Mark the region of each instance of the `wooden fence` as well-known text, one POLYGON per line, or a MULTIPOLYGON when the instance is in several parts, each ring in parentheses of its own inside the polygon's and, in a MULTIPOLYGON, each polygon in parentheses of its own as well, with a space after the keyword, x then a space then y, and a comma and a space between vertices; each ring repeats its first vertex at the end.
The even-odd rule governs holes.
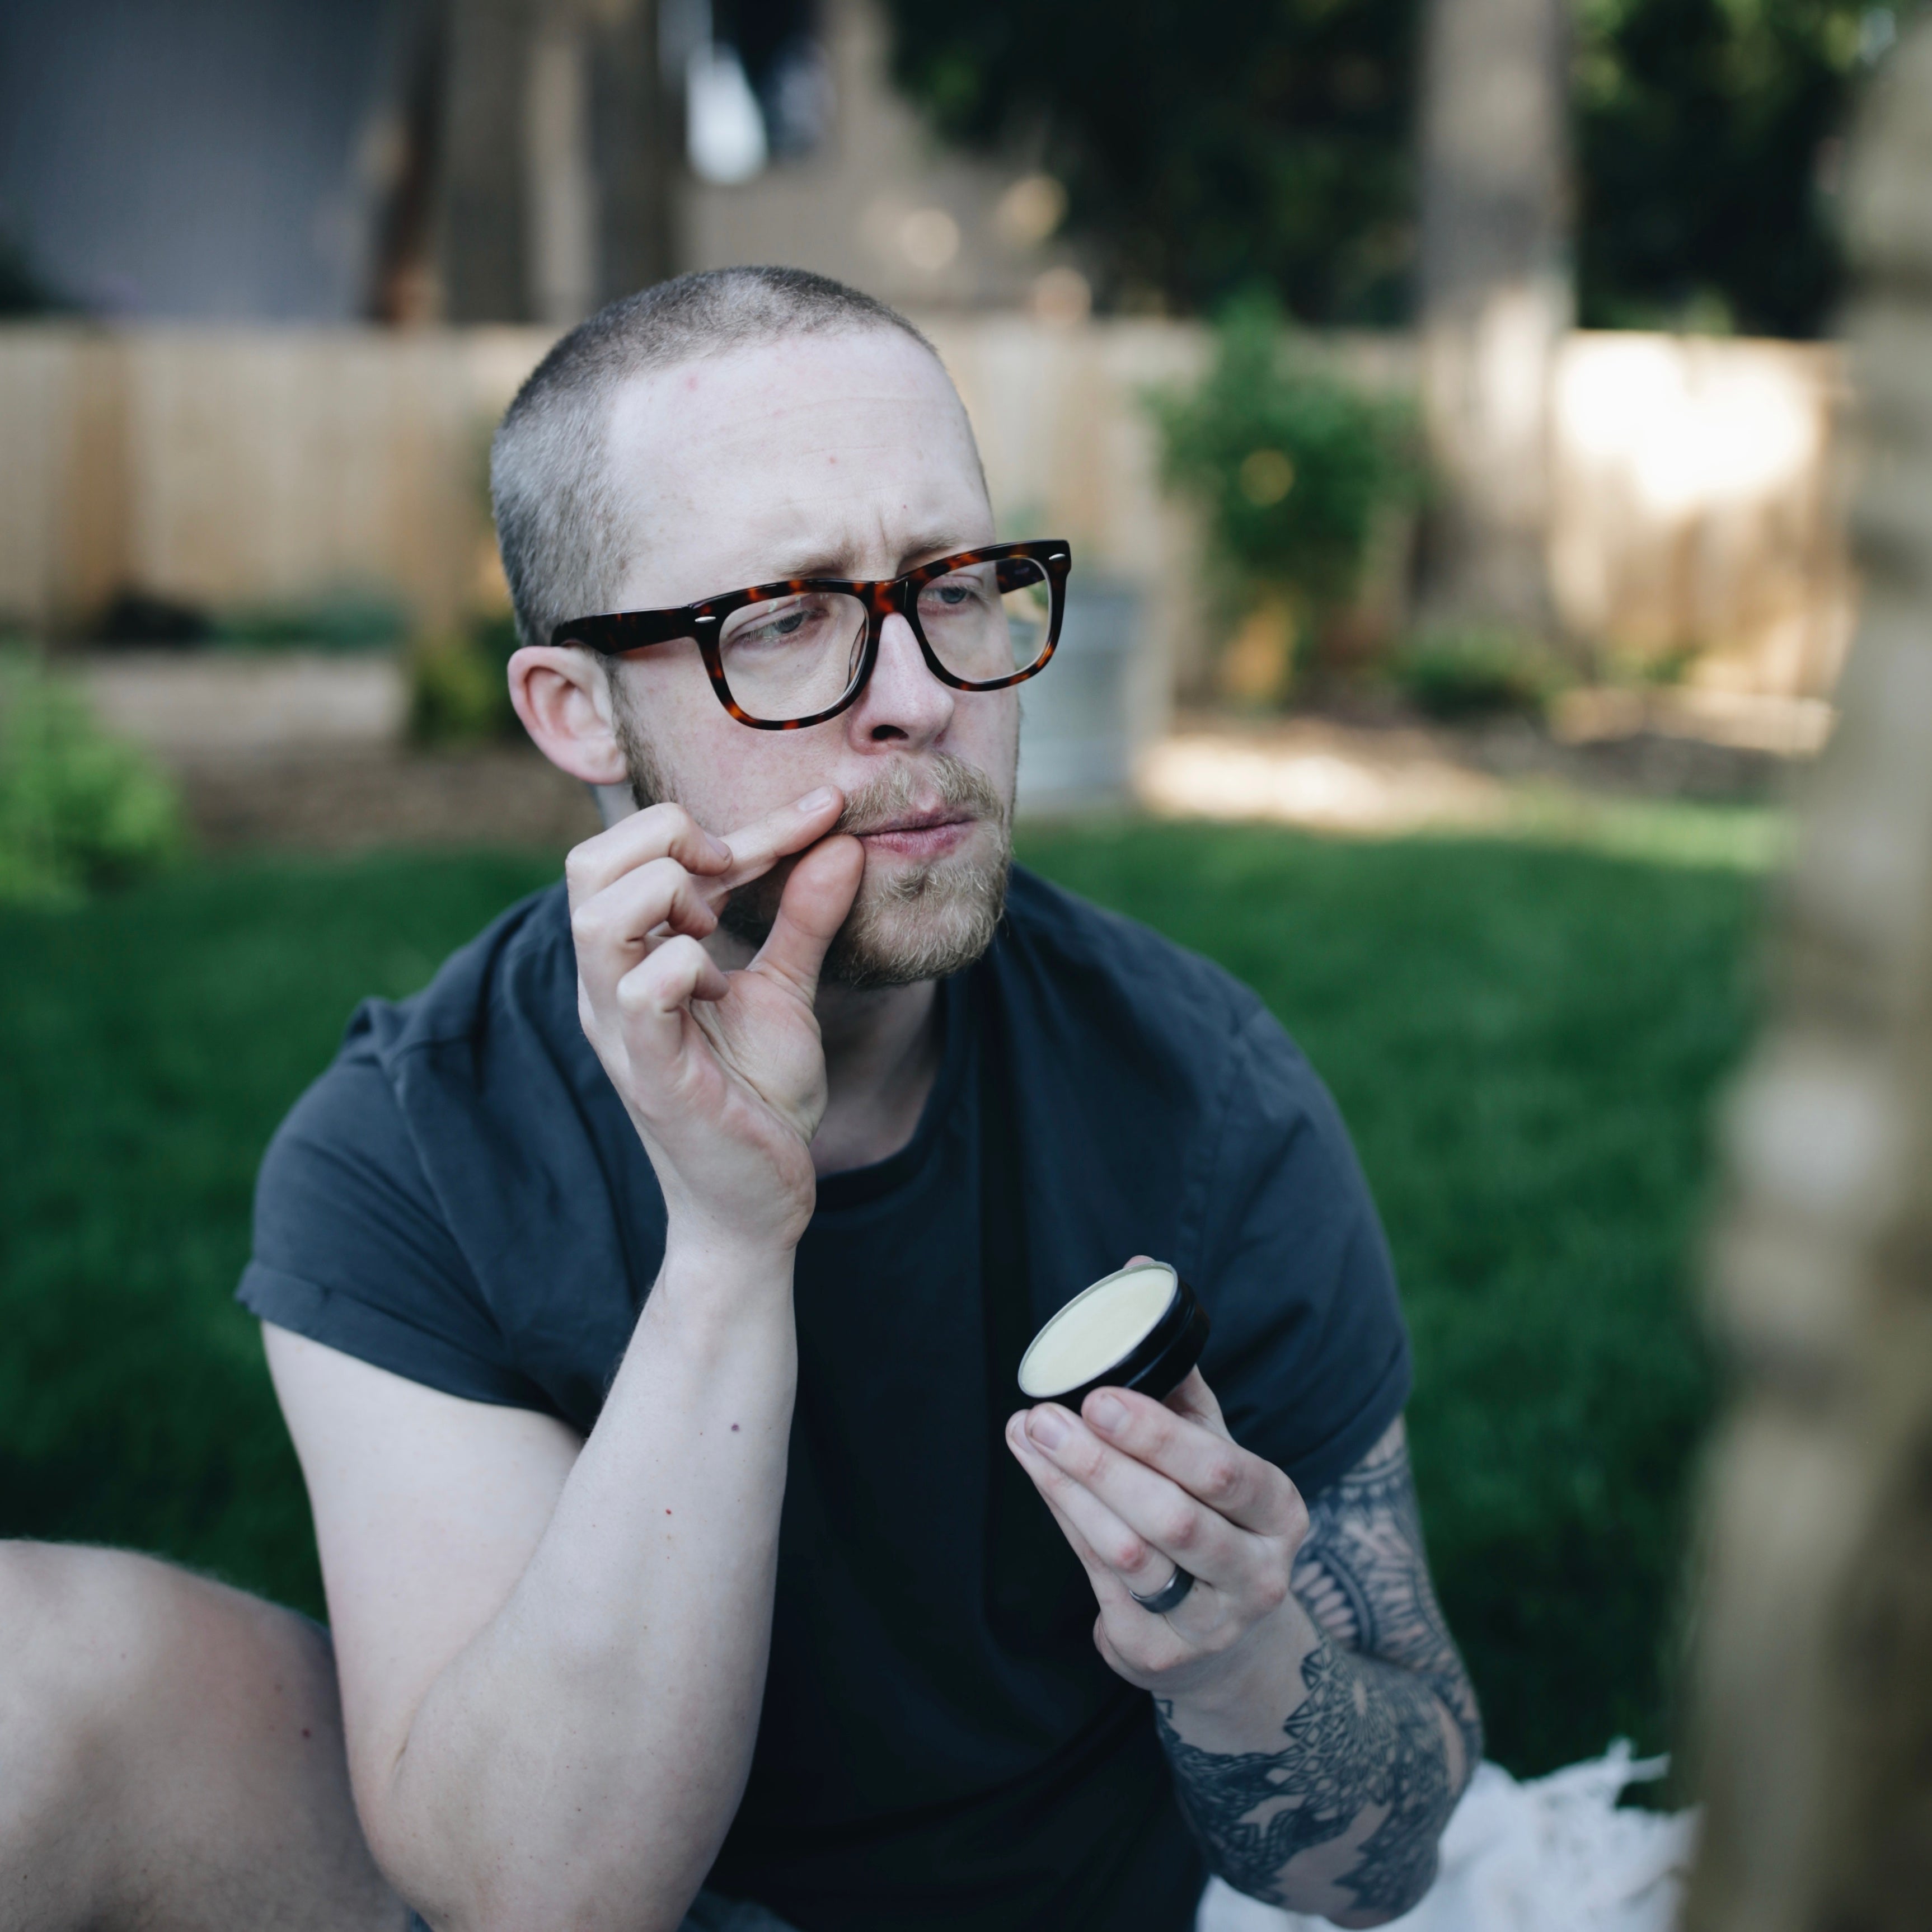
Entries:
MULTIPOLYGON (((75 633, 124 587, 212 607, 293 601, 344 588, 379 589, 402 598, 428 628, 502 596, 488 537, 484 472, 490 427, 550 340, 543 330, 120 330, 31 324, 0 332, 0 618, 75 633)), ((1641 655, 1701 650, 1700 676, 1736 691, 1813 697, 1829 692, 1851 625, 1852 596, 1837 508, 1841 365, 1832 346, 1580 333, 1567 344, 1556 375, 1552 574, 1560 612, 1574 631, 1641 655)), ((1106 321, 1066 327, 995 315, 932 318, 929 326, 974 416, 1003 527, 1042 526, 1073 542, 1083 568, 1141 590, 1149 688, 1196 682, 1214 640, 1200 594, 1197 530, 1162 494, 1144 392, 1199 370, 1208 346, 1198 328, 1162 322, 1106 321)), ((1396 338, 1337 340, 1330 352, 1371 382, 1399 386, 1412 380, 1410 345, 1396 338)))

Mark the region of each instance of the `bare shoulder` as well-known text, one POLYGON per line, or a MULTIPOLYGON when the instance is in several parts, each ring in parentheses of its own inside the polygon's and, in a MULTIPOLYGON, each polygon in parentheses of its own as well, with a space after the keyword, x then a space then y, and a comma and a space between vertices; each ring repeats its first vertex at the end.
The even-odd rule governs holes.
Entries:
POLYGON ((364 1768, 392 1763, 427 1688, 507 1601, 546 1529, 582 1442, 564 1423, 532 1411, 464 1400, 418 1384, 292 1332, 264 1324, 268 1364, 308 1486, 335 1642, 351 1763, 362 1789, 364 1768))

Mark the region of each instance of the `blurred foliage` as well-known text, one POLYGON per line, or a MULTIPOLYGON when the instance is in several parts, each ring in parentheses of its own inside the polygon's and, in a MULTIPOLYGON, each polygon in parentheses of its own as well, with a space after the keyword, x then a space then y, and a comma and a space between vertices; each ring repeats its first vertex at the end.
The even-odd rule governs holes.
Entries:
POLYGON ((255 649, 296 648, 343 653, 394 649, 408 637, 412 628, 411 613, 398 598, 378 589, 347 586, 304 598, 230 608, 214 619, 211 640, 218 644, 255 649))
POLYGON ((895 26, 895 74, 946 136, 978 146, 1042 144, 1042 160, 1068 190, 1070 226, 1094 250, 1103 302, 1201 311, 1261 282, 1307 322, 1391 324, 1405 314, 1413 244, 1412 134, 1417 0, 1229 0, 1184 8, 1152 0, 986 0, 966 10, 943 0, 886 0, 895 26))
POLYGON ((1323 368, 1288 328, 1271 298, 1248 296, 1227 308, 1216 329, 1213 365, 1192 388, 1158 391, 1148 399, 1162 435, 1164 481, 1199 506, 1205 515, 1212 560, 1241 626, 1232 649, 1238 686, 1229 694, 1264 704, 1282 693, 1296 634, 1318 638, 1322 616, 1359 592, 1365 554, 1378 518, 1420 494, 1421 472, 1408 404, 1372 394, 1323 368))
POLYGON ((464 628, 438 637, 418 640, 411 647, 408 662, 410 680, 409 731, 412 740, 420 744, 446 747, 518 738, 523 730, 508 697, 506 667, 518 641, 512 616, 476 619, 464 628))
POLYGON ((407 606, 392 594, 374 586, 338 586, 305 597, 261 601, 214 610, 200 604, 128 586, 118 591, 89 626, 90 642, 151 648, 224 647, 250 650, 298 650, 346 654, 394 649, 409 636, 413 621, 407 606))
POLYGON ((1899 15, 1861 0, 1580 0, 1574 91, 1579 177, 1577 256, 1580 313, 1586 326, 1667 326, 1802 337, 1828 327, 1842 274, 1834 209, 1840 141, 1856 82, 1897 38, 1899 15))
POLYGON ((142 753, 100 730, 79 688, 49 672, 37 656, 23 648, 0 650, 0 902, 74 899, 91 889, 125 884, 169 864, 181 854, 187 842, 180 802, 174 788, 142 753))
POLYGON ((143 648, 187 648, 211 641, 214 634, 214 620, 200 604, 124 586, 116 593, 87 628, 90 643, 143 648))
MULTIPOLYGON (((1095 259, 1103 301, 1197 313, 1259 280, 1310 323, 1389 324, 1408 315, 1415 256, 1416 185, 1412 158, 1422 8, 1418 0, 1214 0, 1209 6, 1102 5, 1099 0, 988 0, 965 12, 940 0, 886 0, 896 28, 895 74, 943 134, 971 146, 1037 153, 1070 190, 1070 225, 1095 259)), ((1580 0, 1573 68, 1581 318, 1588 326, 1688 326, 1808 335, 1827 323, 1840 270, 1832 230, 1836 146, 1856 81, 1900 31, 1903 14, 1858 0, 1580 0)))
POLYGON ((1388 668, 1394 684, 1418 710, 1431 716, 1448 721, 1509 712, 1539 717, 1564 681, 1561 667, 1546 646, 1534 638, 1504 632, 1467 630, 1432 633, 1411 640, 1392 656, 1388 668))
MULTIPOLYGON (((1335 1088, 1378 1198, 1401 1273, 1418 1364, 1411 1423, 1436 1574, 1484 1700, 1494 1755, 1521 1773, 1574 1760, 1624 1732, 1648 1748, 1667 1741, 1667 1678, 1687 1478, 1711 1391, 1684 1282, 1704 1199, 1709 1100, 1741 1050, 1752 1006, 1745 959, 1762 883, 1737 863, 1726 820, 1714 867, 1700 863, 1688 808, 1678 808, 1658 865, 1509 841, 1324 842, 1268 828, 1132 824, 1025 832, 1026 862, 1216 958, 1261 991, 1335 1088)), ((254 1166, 282 1113, 328 1061, 357 999, 410 992, 506 902, 556 876, 554 858, 483 854, 198 868, 72 913, 0 912, 0 1532, 122 1542, 174 1556, 320 1615, 322 1603, 300 1475, 278 1417, 253 1323, 230 1299, 247 1254, 254 1166)))

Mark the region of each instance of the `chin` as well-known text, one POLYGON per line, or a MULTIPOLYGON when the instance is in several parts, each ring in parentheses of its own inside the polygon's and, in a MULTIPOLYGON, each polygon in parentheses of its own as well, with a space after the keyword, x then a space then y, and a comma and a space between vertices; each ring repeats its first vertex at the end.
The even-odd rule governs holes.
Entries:
POLYGON ((1001 836, 990 853, 971 849, 932 864, 880 867, 870 860, 856 904, 829 950, 821 976, 826 982, 862 990, 882 988, 946 976, 974 964, 992 944, 1002 913, 1011 858, 1010 841, 1001 836))

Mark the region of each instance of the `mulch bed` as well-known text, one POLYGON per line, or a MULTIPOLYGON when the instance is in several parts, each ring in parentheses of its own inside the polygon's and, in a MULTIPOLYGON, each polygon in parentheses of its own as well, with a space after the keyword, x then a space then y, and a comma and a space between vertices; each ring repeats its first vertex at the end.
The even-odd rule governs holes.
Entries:
POLYGON ((177 767, 191 825, 202 848, 214 852, 265 848, 337 854, 387 847, 530 846, 562 851, 598 831, 600 822, 589 792, 526 746, 507 746, 438 752, 398 749, 283 751, 268 755, 200 759, 177 767))

